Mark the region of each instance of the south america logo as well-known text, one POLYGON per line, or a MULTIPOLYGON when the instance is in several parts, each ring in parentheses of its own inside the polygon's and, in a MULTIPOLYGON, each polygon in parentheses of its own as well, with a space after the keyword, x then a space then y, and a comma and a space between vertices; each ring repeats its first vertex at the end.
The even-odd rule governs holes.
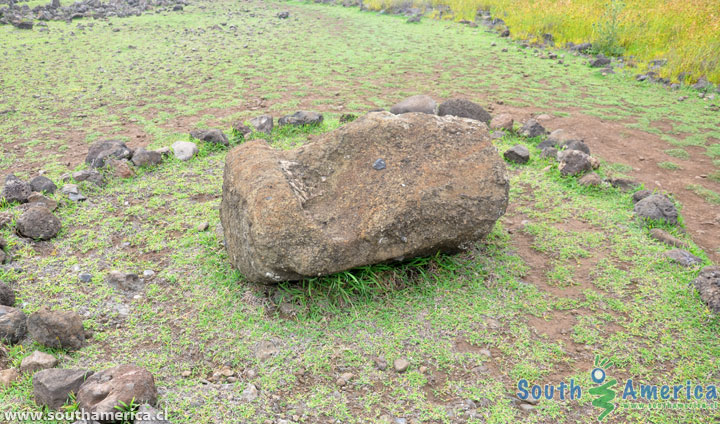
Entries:
POLYGON ((591 378, 593 382, 601 386, 591 388, 588 390, 589 394, 596 398, 591 402, 593 406, 605 409, 598 417, 598 421, 601 421, 615 409, 615 404, 610 402, 616 397, 616 392, 610 388, 617 383, 617 380, 613 379, 606 381, 606 374, 605 370, 609 368, 613 365, 608 359, 602 359, 596 355, 594 364, 595 368, 591 372, 591 378))

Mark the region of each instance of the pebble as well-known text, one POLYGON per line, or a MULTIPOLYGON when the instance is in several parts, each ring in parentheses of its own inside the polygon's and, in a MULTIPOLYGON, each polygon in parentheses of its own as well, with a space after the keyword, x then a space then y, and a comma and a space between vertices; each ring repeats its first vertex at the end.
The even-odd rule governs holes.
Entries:
POLYGON ((82 282, 88 283, 89 282, 92 280, 92 275, 88 273, 80 273, 78 279, 82 282))
POLYGON ((376 170, 382 170, 386 168, 386 164, 384 160, 382 159, 378 159, 373 163, 372 167, 376 170))
POLYGON ((144 270, 143 273, 143 277, 146 278, 152 278, 155 274, 156 273, 152 270, 144 270))
POLYGON ((409 361, 403 358, 399 358, 394 361, 393 365, 396 372, 400 373, 404 373, 408 368, 410 364, 409 361))

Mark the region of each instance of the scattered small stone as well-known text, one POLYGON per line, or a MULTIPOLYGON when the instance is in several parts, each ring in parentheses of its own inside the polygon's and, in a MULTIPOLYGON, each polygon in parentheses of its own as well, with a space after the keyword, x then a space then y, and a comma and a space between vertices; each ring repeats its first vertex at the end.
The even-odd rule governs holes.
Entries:
POLYGON ((410 365, 409 361, 403 358, 397 358, 399 359, 395 359, 393 363, 394 369, 397 373, 403 373, 407 370, 410 365))
POLYGON ((578 181, 579 184, 583 186, 588 186, 597 187, 601 185, 602 184, 602 180, 601 179, 595 172, 591 172, 584 176, 579 180, 578 181))
POLYGON ((31 21, 25 20, 22 21, 12 22, 12 25, 18 29, 27 30, 31 30, 35 24, 31 21))
POLYGON ((144 270, 143 273, 143 277, 147 279, 153 278, 155 276, 155 272, 152 270, 144 270))
POLYGON ((191 142, 185 141, 178 141, 173 143, 171 147, 173 151, 174 155, 177 159, 182 161, 186 161, 194 157, 198 153, 198 149, 196 144, 191 142))
POLYGON ((80 408, 88 413, 107 414, 115 412, 120 405, 129 403, 155 405, 157 401, 157 391, 153 375, 145 369, 132 365, 121 365, 94 374, 85 381, 76 393, 76 399, 80 408))
POLYGON ((217 129, 210 129, 206 130, 199 130, 191 131, 190 134, 191 137, 206 142, 214 144, 220 144, 225 146, 229 146, 229 142, 228 138, 221 130, 217 129))
POLYGON ((88 283, 91 281, 92 281, 92 274, 86 273, 81 273, 78 278, 81 282, 88 283))
POLYGON ((673 249, 662 254, 672 261, 681 265, 681 266, 688 267, 701 264, 703 260, 695 256, 685 250, 679 249, 673 249))
POLYGON ((123 159, 129 159, 131 156, 131 151, 122 140, 105 140, 93 143, 90 147, 85 161, 91 168, 101 168, 105 166, 107 160, 112 159, 120 160, 123 159))
POLYGON ((630 191, 635 190, 640 187, 640 184, 635 181, 629 179, 616 177, 611 177, 606 180, 612 186, 626 192, 630 191))
POLYGON ((261 361, 265 361, 279 352, 279 349, 273 341, 266 340, 268 341, 262 341, 256 344, 254 351, 256 358, 261 361))
POLYGON ((610 64, 611 64, 611 60, 602 54, 598 54, 596 58, 590 62, 590 67, 597 68, 605 67, 606 66, 610 64))
POLYGON ((558 143, 558 147, 565 150, 577 150, 582 152, 590 156, 590 150, 588 146, 584 142, 580 140, 566 140, 558 143))
POLYGON ((251 134, 253 130, 249 127, 243 124, 242 122, 238 121, 232 125, 232 129, 239 134, 244 138, 251 134))
POLYGON ((547 134, 546 129, 539 123, 534 119, 530 119, 520 128, 519 134, 525 137, 530 137, 528 138, 536 137, 547 134))
POLYGON ((21 363, 20 368, 21 372, 25 374, 33 374, 39 371, 56 367, 59 360, 52 355, 42 352, 36 350, 30 355, 24 358, 21 363))
POLYGON ((51 211, 54 211, 57 207, 57 202, 54 200, 47 197, 43 195, 38 192, 33 192, 28 198, 28 204, 35 204, 44 206, 51 211))
POLYGON ((8 286, 4 283, 0 281, 0 306, 4 306, 13 307, 16 301, 16 297, 14 291, 8 286))
POLYGON ((4 212, 0 212, 0 229, 2 229, 8 226, 9 226, 13 219, 12 215, 10 213, 4 212))
POLYGON ((33 178, 30 182, 31 187, 34 192, 43 193, 43 192, 47 193, 52 194, 56 191, 57 187, 53 182, 53 181, 48 178, 44 176, 40 175, 33 178))
POLYGON ((315 112, 307 111, 297 111, 295 113, 281 117, 278 121, 279 126, 291 125, 295 126, 310 125, 318 125, 323 122, 323 115, 315 112))
POLYGON ((653 228, 650 232, 650 236, 654 239, 670 246, 681 248, 686 248, 688 244, 673 236, 666 231, 659 228, 653 228))
POLYGON ((134 151, 131 161, 134 165, 138 167, 153 166, 161 164, 163 159, 161 153, 154 151, 149 151, 144 148, 140 148, 134 151))
POLYGON ((10 344, 16 344, 24 337, 27 332, 27 319, 25 314, 19 309, 8 306, 0 306, 0 340, 10 344))
POLYGON ((192 374, 191 371, 186 371, 188 370, 181 372, 181 377, 185 378, 189 378, 191 375, 192 374))
POLYGON ((276 17, 280 19, 285 19, 289 18, 290 14, 288 11, 284 11, 276 14, 276 17))
POLYGON ((92 371, 76 369, 60 369, 52 368, 37 372, 33 377, 33 390, 36 404, 39 406, 46 406, 51 409, 56 410, 62 407, 66 403, 69 398, 70 393, 77 393, 81 385, 85 382, 86 378, 92 375, 92 371))
POLYGON ((540 157, 543 158, 549 158, 557 161, 558 151, 555 147, 544 147, 541 152, 540 157))
POLYGON ((497 130, 490 134, 491 141, 492 140, 497 140, 503 138, 505 135, 506 137, 506 132, 502 130, 497 130))
POLYGON ((405 99, 390 108, 390 112, 395 115, 414 112, 417 112, 429 114, 435 114, 437 109, 437 103, 430 97, 426 95, 416 95, 405 99))
POLYGON ((709 309, 715 313, 720 313, 720 267, 716 266, 712 266, 704 268, 693 282, 700 295, 701 300, 706 303, 709 309))
POLYGON ((531 412, 535 410, 535 406, 532 405, 527 403, 519 403, 518 406, 518 408, 522 411, 527 413, 531 412))
POLYGON ((380 357, 379 357, 375 359, 375 365, 377 368, 377 369, 381 371, 385 371, 387 368, 387 362, 384 358, 380 357))
POLYGON ((386 164, 384 160, 380 158, 375 161, 372 166, 374 169, 379 171, 380 170, 386 169, 386 164))
POLYGON ((342 114, 339 119, 339 122, 342 123, 346 123, 354 121, 356 118, 357 120, 357 116, 353 114, 342 114))
POLYGON ((437 114, 440 116, 444 116, 448 115, 471 119, 483 122, 488 126, 490 124, 492 117, 484 108, 477 104, 468 100, 460 98, 454 98, 446 101, 439 105, 437 114))
POLYGON ((350 382, 350 380, 354 378, 354 374, 349 372, 348 372, 341 374, 339 378, 335 381, 338 386, 345 386, 346 384, 350 382))
POLYGON ((202 232, 207 231, 209 227, 209 223, 207 222, 203 222, 199 224, 198 224, 196 228, 196 229, 198 232, 202 232))
POLYGON ((51 211, 46 207, 42 205, 34 205, 22 214, 18 219, 16 223, 17 231, 19 235, 30 238, 34 240, 49 240, 57 235, 61 228, 61 223, 59 219, 53 215, 51 211))
POLYGON ((516 163, 520 164, 524 164, 528 162, 530 157, 530 152, 525 146, 521 145, 516 145, 504 152, 503 156, 507 161, 516 163))
POLYGON ((44 307, 31 315, 27 320, 28 331, 33 339, 42 345, 47 347, 59 349, 76 350, 81 348, 85 341, 85 332, 83 326, 82 317, 76 313, 71 311, 51 311, 44 307))
POLYGON ((574 176, 584 174, 592 169, 592 165, 590 161, 590 156, 578 150, 566 150, 558 153, 558 159, 560 162, 559 168, 562 175, 567 176, 574 176))
POLYGON ((142 290, 143 286, 143 283, 136 273, 125 273, 120 271, 112 270, 108 275, 106 279, 107 284, 119 290, 123 291, 136 292, 142 290))
POLYGON ((20 373, 14 368, 9 368, 11 369, 0 370, 0 388, 8 387, 14 382, 20 379, 20 373))
POLYGON ((60 191, 67 196, 71 201, 76 202, 83 201, 87 199, 84 195, 81 194, 77 185, 73 184, 65 184, 60 191))
MULTIPOLYGON (((73 173, 72 176, 73 179, 78 182, 87 181, 92 183, 97 186, 101 187, 105 185, 105 179, 101 173, 94 169, 84 170, 73 173)), ((77 191, 77 185, 72 185, 75 189, 77 191)), ((67 185, 62 187, 64 190, 67 185)), ((62 191, 65 192, 65 190, 62 191)))
POLYGON ((0 194, 0 198, 4 198, 9 203, 17 202, 20 203, 26 203, 28 198, 33 191, 30 184, 21 180, 13 174, 9 174, 5 180, 5 184, 0 194))
POLYGON ((111 159, 107 159, 105 162, 106 166, 110 169, 113 175, 117 178, 127 179, 135 176, 135 172, 132 166, 130 161, 126 159, 119 160, 111 159))
POLYGON ((273 121, 273 117, 269 115, 263 115, 250 119, 250 124, 256 131, 261 132, 266 134, 270 134, 274 126, 273 121))
POLYGON ((644 220, 652 220, 663 221, 673 225, 677 224, 678 216, 678 212, 672 201, 667 196, 656 194, 652 194, 637 202, 634 207, 634 211, 637 217, 644 220))
POLYGON ((256 400, 258 396, 259 393, 257 387, 253 384, 251 383, 247 385, 247 386, 243 391, 241 396, 241 400, 245 402, 252 402, 256 400))
POLYGON ((636 203, 645 198, 653 194, 654 193, 650 190, 644 189, 646 190, 640 190, 634 193, 632 197, 634 203, 636 203))

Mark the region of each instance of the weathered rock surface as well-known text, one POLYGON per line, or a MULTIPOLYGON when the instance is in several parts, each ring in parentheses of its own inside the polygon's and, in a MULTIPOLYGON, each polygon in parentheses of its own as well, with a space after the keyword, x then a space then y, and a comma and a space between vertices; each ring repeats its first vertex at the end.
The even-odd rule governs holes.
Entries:
POLYGON ((281 117, 278 121, 278 126, 291 125, 299 126, 304 125, 317 125, 323 122, 323 115, 315 112, 307 111, 299 111, 292 114, 281 117))
POLYGON ((0 306, 0 340, 10 344, 18 343, 24 337, 27 332, 27 316, 19 309, 7 306, 0 306))
POLYGON ((693 280, 693 284, 698 291, 703 302, 707 304, 710 310, 711 310, 715 313, 720 313, 720 267, 716 266, 710 266, 703 269, 695 280, 693 280))
POLYGON ((195 130, 190 132, 191 137, 200 140, 210 143, 215 144, 220 144, 225 146, 229 146, 229 142, 228 138, 221 130, 217 129, 210 129, 206 130, 195 130))
POLYGON ((186 161, 194 157, 198 153, 198 149, 196 144, 191 142, 185 141, 178 141, 173 143, 171 147, 176 158, 182 161, 186 161))
POLYGON ((30 184, 21 180, 13 174, 11 174, 6 177, 4 186, 0 195, 0 199, 4 199, 9 203, 16 202, 25 203, 32 192, 32 188, 30 184))
POLYGON ((700 264, 703 262, 699 257, 693 255, 689 252, 685 250, 679 249, 673 249, 662 254, 672 261, 681 265, 681 266, 688 267, 700 264))
POLYGON ((664 221, 670 224, 677 224, 678 216, 678 212, 672 201, 664 195, 656 194, 652 194, 637 202, 634 207, 634 212, 638 218, 646 220, 648 219, 653 220, 664 221))
POLYGON ((48 408, 56 410, 62 407, 68 400, 70 393, 78 393, 81 386, 94 372, 90 371, 77 369, 57 369, 53 368, 40 371, 33 376, 33 390, 36 404, 40 406, 47 406, 48 408))
POLYGON ((401 114, 415 112, 430 114, 435 114, 437 109, 437 103, 430 97, 426 95, 415 95, 403 100, 390 108, 390 113, 395 114, 401 114))
POLYGON ((579 182, 577 183, 583 186, 589 186, 596 187, 602 185, 602 180, 596 173, 592 172, 587 174, 577 181, 579 182))
POLYGON ((14 368, 9 368, 11 369, 0 370, 0 389, 10 386, 13 382, 17 381, 20 377, 20 373, 14 368))
POLYGON ((37 192, 33 192, 28 198, 28 204, 22 206, 41 205, 45 207, 52 212, 57 208, 57 203, 56 201, 45 196, 37 192))
POLYGON ((85 339, 85 334, 82 321, 82 317, 76 313, 71 311, 51 311, 45 308, 42 308, 31 315, 27 320, 28 330, 32 338, 39 343, 47 347, 73 350, 80 349, 84 343, 85 339))
POLYGON ((16 226, 18 234, 36 240, 48 240, 57 235, 61 228, 61 223, 59 219, 53 215, 51 211, 44 205, 38 204, 33 206, 26 211, 17 219, 16 226))
POLYGON ((149 151, 144 148, 139 148, 134 152, 131 160, 134 165, 139 167, 159 165, 162 161, 162 154, 158 152, 154 151, 149 151))
POLYGON ((519 134, 526 137, 536 137, 547 134, 546 130, 538 121, 534 119, 530 119, 526 121, 519 131, 519 134))
POLYGON ((231 263, 252 281, 275 282, 328 274, 363 265, 436 253, 457 251, 484 237, 507 208, 509 183, 504 163, 490 142, 486 125, 468 120, 415 113, 396 116, 386 112, 371 113, 330 133, 321 136, 312 143, 290 151, 275 150, 259 139, 242 144, 229 153, 226 161, 222 201, 220 213, 231 263), (380 158, 386 167, 374 167, 380 158))
POLYGON ((117 140, 104 140, 93 143, 90 147, 85 162, 91 167, 96 168, 100 168, 104 167, 109 159, 130 159, 132 152, 123 141, 117 140))
POLYGON ((52 355, 38 351, 34 351, 33 353, 22 360, 20 367, 21 373, 33 374, 36 372, 47 369, 53 368, 58 365, 58 360, 52 355))
POLYGON ((495 130, 499 130, 510 131, 513 129, 514 121, 512 115, 506 114, 500 114, 494 117, 493 117, 489 125, 491 129, 495 130))
POLYGON ((3 306, 10 306, 10 307, 14 306, 16 297, 14 291, 4 283, 0 282, 0 305, 3 306))
POLYGON ((530 153, 528 149, 524 146, 518 144, 505 151, 503 155, 506 160, 512 162, 520 164, 524 164, 528 162, 530 157, 530 153))
POLYGON ((483 122, 487 125, 490 124, 492 117, 486 110, 479 105, 471 101, 460 98, 452 99, 443 102, 438 108, 438 116, 444 116, 448 115, 476 120, 483 122))
POLYGON ((121 402, 127 404, 133 401, 137 404, 146 404, 155 405, 157 401, 157 392, 153 375, 145 369, 132 365, 122 365, 93 374, 79 389, 76 398, 81 409, 89 413, 110 413, 117 411, 116 406, 121 406, 121 402))
POLYGON ((681 248, 687 248, 687 243, 673 236, 666 231, 659 228, 654 228, 650 230, 650 236, 654 239, 670 246, 681 248))
POLYGON ((52 194, 56 191, 57 187, 53 182, 53 181, 46 177, 41 175, 35 177, 30 181, 30 185, 33 191, 40 193, 47 193, 52 194))
POLYGON ((578 150, 565 150, 558 153, 558 160, 560 161, 559 168, 562 175, 569 176, 573 176, 580 175, 592 170, 592 163, 590 159, 590 156, 578 150))
POLYGON ((253 118, 249 121, 250 125, 255 129, 255 131, 261 132, 266 134, 270 134, 274 126, 273 121, 273 117, 269 115, 262 115, 257 117, 253 118))

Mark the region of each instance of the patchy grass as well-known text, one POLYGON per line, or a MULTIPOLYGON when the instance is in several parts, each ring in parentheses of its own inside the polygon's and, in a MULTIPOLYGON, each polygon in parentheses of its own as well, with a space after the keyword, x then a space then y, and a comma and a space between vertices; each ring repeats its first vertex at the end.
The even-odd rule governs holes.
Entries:
POLYGON ((683 149, 678 148, 676 149, 671 149, 665 150, 665 153, 670 156, 681 159, 689 159, 690 157, 689 153, 687 151, 683 149))
POLYGON ((698 184, 690 184, 687 188, 692 191, 699 196, 703 198, 708 202, 714 204, 720 204, 720 193, 710 189, 704 187, 698 184))
MULTIPOLYGON (((720 82, 720 61, 715 53, 720 47, 720 25, 716 19, 720 11, 720 7, 715 0, 700 0, 693 2, 691 7, 685 2, 673 0, 574 0, 563 2, 550 0, 434 0, 410 2, 421 8, 433 5, 447 5, 454 13, 443 17, 474 20, 478 10, 490 10, 494 16, 503 19, 511 29, 512 36, 522 39, 543 40, 543 34, 551 33, 560 45, 569 41, 578 43, 591 41, 601 52, 612 54, 625 54, 645 63, 655 59, 667 59, 667 65, 659 69, 661 76, 676 77, 683 72, 690 73, 695 78, 706 76, 716 83, 720 82)), ((365 4, 376 10, 399 7, 408 3, 400 0, 364 0, 365 4)))
POLYGON ((659 168, 670 170, 679 170, 683 167, 673 162, 667 161, 663 162, 660 162, 657 164, 659 168))

